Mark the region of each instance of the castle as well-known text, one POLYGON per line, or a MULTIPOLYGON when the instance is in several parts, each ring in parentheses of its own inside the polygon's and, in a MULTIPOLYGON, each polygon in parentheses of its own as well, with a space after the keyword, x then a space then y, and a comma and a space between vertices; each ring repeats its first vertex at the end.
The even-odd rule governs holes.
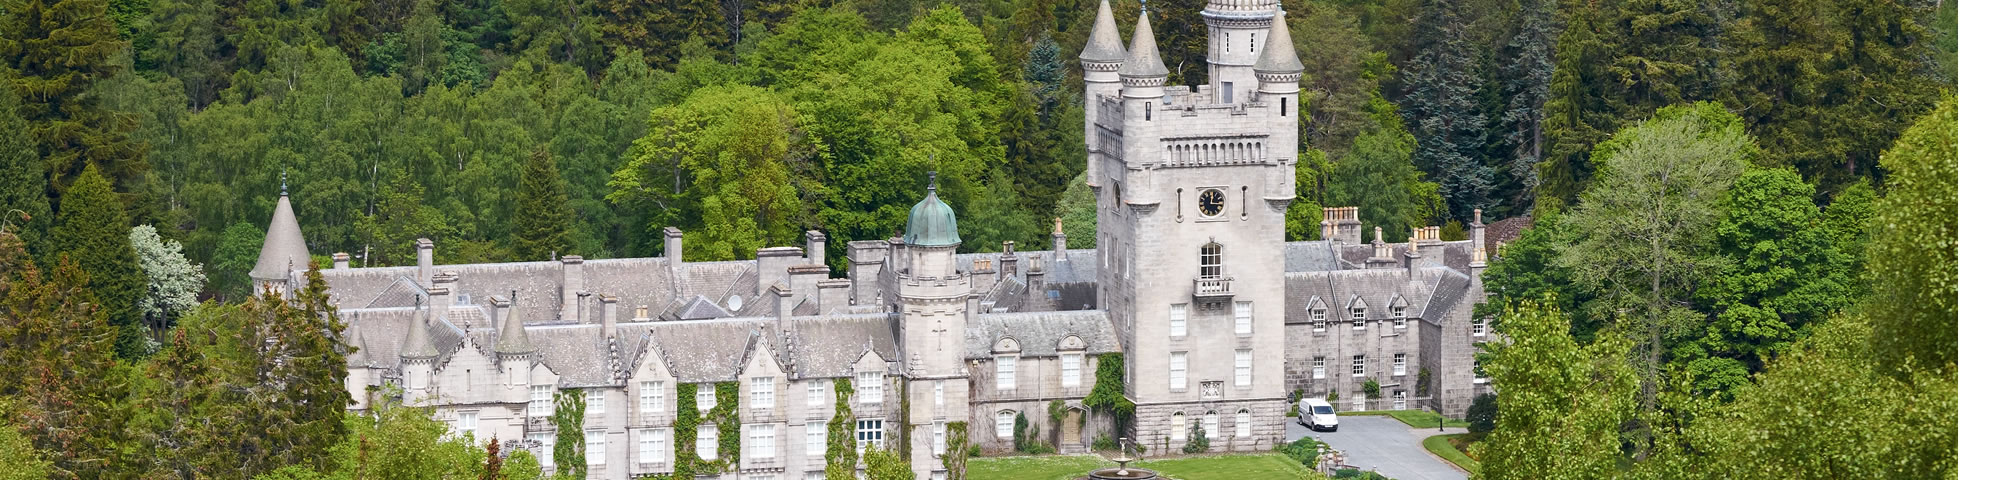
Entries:
MULTIPOLYGON (((1290 396, 1337 394, 1341 410, 1432 409, 1457 418, 1486 386, 1473 372, 1475 345, 1491 337, 1471 309, 1485 295, 1479 279, 1488 251, 1476 217, 1468 241, 1440 241, 1437 227, 1415 229, 1408 243, 1366 242, 1354 208, 1326 208, 1320 240, 1286 242, 1284 213, 1294 198, 1298 82, 1302 73, 1282 11, 1269 0, 1212 0, 1202 13, 1209 27, 1209 85, 1169 87, 1147 13, 1141 13, 1128 49, 1121 44, 1108 1, 1102 0, 1082 60, 1086 83, 1087 181, 1097 195, 1097 248, 1069 250, 1058 219, 1049 250, 962 254, 954 210, 932 193, 911 209, 902 237, 848 243, 845 272, 836 277, 826 260, 826 236, 807 231, 805 247, 761 248, 753 261, 684 262, 681 232, 667 227, 661 257, 435 265, 430 241, 417 241, 417 266, 353 268, 344 252, 322 273, 349 334, 348 386, 357 410, 381 400, 431 407, 458 431, 532 450, 549 467, 561 392, 581 393, 585 457, 591 478, 628 478, 691 469, 708 479, 825 479, 830 448, 845 445, 905 448, 918 478, 945 478, 948 425, 964 422, 967 439, 989 453, 1013 449, 1016 421, 1026 421, 1059 451, 1085 451, 1094 439, 1127 437, 1155 452, 1178 452, 1198 425, 1214 450, 1270 450, 1283 442, 1290 396), (1123 395, 1137 407, 1129 431, 1082 405, 1108 352, 1123 355, 1123 395), (1362 393, 1370 381, 1380 386, 1377 397, 1362 393), (375 394, 393 385, 401 396, 375 394)), ((253 278, 261 289, 295 289, 309 255, 287 196, 281 192, 253 278)))

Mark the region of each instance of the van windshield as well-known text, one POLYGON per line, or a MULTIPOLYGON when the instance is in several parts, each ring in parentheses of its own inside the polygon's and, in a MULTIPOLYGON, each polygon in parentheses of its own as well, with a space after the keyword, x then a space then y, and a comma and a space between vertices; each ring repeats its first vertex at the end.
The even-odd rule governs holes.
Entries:
POLYGON ((1333 413, 1333 409, 1329 406, 1320 405, 1322 406, 1312 406, 1312 413, 1317 414, 1328 414, 1333 413))

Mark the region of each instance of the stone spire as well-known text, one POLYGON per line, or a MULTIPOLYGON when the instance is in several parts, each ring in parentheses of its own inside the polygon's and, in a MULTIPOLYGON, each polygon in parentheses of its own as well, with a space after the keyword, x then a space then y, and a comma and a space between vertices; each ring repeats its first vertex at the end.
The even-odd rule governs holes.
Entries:
POLYGON ((496 353, 503 355, 526 354, 535 352, 535 350, 525 331, 524 321, 521 315, 522 308, 516 306, 508 308, 509 312, 503 322, 500 334, 495 347, 496 353))
POLYGON ((1127 56, 1118 73, 1127 79, 1138 78, 1163 78, 1169 73, 1165 66, 1158 50, 1149 18, 1149 13, 1143 9, 1135 28, 1127 56))
POLYGON ((1280 8, 1275 16, 1266 41, 1254 66, 1255 72, 1269 74, 1293 74, 1302 73, 1304 68, 1296 53, 1287 25, 1285 12, 1280 8))
POLYGON ((1090 36, 1079 57, 1086 62, 1109 63, 1122 62, 1126 56, 1126 52, 1118 36, 1119 35, 1112 12, 1109 0, 1101 0, 1090 36))
POLYGON ((413 309, 414 314, 410 320, 408 326, 400 353, 403 358, 411 360, 433 359, 441 354, 432 341, 429 330, 428 319, 422 309, 413 309))
POLYGON ((268 226, 262 249, 253 269, 249 273, 253 280, 268 282, 282 282, 288 279, 291 270, 307 268, 311 259, 289 199, 287 187, 281 186, 281 193, 268 226))

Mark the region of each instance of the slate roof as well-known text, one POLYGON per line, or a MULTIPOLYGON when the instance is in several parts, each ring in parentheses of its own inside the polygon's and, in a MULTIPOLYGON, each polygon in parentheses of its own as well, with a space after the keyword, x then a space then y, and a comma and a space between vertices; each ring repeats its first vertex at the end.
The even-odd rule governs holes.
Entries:
POLYGON ((1082 60, 1094 62, 1121 62, 1126 56, 1115 22, 1109 0, 1100 0, 1097 12, 1089 39, 1079 56, 1082 60))
POLYGON ((1398 300, 1404 302, 1406 315, 1435 323, 1441 322, 1446 314, 1462 300, 1470 282, 1466 274, 1449 268, 1425 267, 1413 273, 1403 268, 1394 268, 1312 272, 1291 272, 1286 274, 1286 295, 1285 316, 1287 324, 1305 324, 1311 321, 1308 309, 1317 298, 1328 311, 1327 318, 1335 322, 1348 320, 1347 308, 1351 301, 1358 298, 1367 304, 1366 320, 1382 320, 1392 318, 1390 306, 1398 300))
POLYGON ((1303 72, 1304 68, 1295 51, 1286 20, 1287 15, 1281 10, 1277 12, 1265 44, 1253 68, 1256 72, 1285 73, 1296 73, 1303 72))
POLYGON ((291 271, 308 269, 311 259, 287 194, 281 194, 277 201, 272 217, 267 227, 263 245, 254 267, 249 273, 252 278, 263 280, 287 280, 291 271))
POLYGON ((1133 77, 1165 77, 1168 72, 1159 53, 1149 18, 1149 12, 1142 11, 1131 40, 1131 46, 1127 51, 1127 56, 1118 73, 1122 76, 1133 77))
POLYGON ((1057 355, 1057 345, 1066 336, 1075 335, 1084 341, 1087 353, 1096 354, 1121 351, 1121 346, 1106 314, 1101 309, 1073 311, 1008 313, 992 313, 977 315, 966 331, 965 345, 967 358, 991 358, 994 346, 1001 338, 1011 338, 1018 342, 1023 357, 1044 357, 1057 355))
POLYGON ((873 351, 885 359, 894 360, 901 357, 897 344, 891 314, 852 314, 794 318, 797 335, 785 356, 785 361, 791 364, 793 375, 800 378, 821 378, 851 375, 852 364, 869 351, 873 351))

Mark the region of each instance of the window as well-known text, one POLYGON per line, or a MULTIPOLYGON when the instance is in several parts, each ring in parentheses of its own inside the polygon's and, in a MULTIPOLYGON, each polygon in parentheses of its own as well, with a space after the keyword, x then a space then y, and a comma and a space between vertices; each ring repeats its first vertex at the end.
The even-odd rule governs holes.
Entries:
POLYGON ((948 447, 946 437, 946 426, 944 421, 933 421, 931 427, 933 454, 934 457, 940 457, 946 453, 948 447))
POLYGON ((1327 331, 1328 325, 1326 308, 1316 303, 1307 310, 1312 323, 1312 331, 1316 333, 1327 331))
POLYGON ((826 480, 826 475, 824 471, 812 471, 806 473, 805 480, 826 480))
POLYGON ((750 383, 750 408, 757 408, 768 409, 775 407, 774 377, 753 377, 750 383))
POLYGON ((640 383, 640 409, 642 413, 663 413, 665 409, 665 381, 650 381, 640 383))
POLYGON ((883 420, 879 419, 857 420, 856 429, 856 446, 859 451, 865 451, 867 447, 882 448, 883 436, 883 420))
POLYGON ((1251 350, 1245 349, 1240 349, 1235 351, 1235 368, 1234 373, 1235 385, 1239 387, 1249 387, 1251 380, 1252 354, 1251 350))
POLYGON ((1205 437, 1211 439, 1216 439, 1221 437, 1220 432, 1219 414, 1214 411, 1210 411, 1203 416, 1202 427, 1205 437))
POLYGON ((553 465, 553 452, 555 440, 553 432, 536 432, 528 435, 528 439, 538 442, 539 446, 533 449, 539 464, 544 466, 553 465))
POLYGON ((1358 388, 1352 395, 1352 405, 1351 410, 1358 411, 1362 411, 1367 409, 1365 395, 1358 388))
POLYGON ((1222 82, 1222 103, 1227 104, 1233 103, 1233 82, 1222 82))
POLYGON ((1146 121, 1150 121, 1152 117, 1152 107, 1151 102, 1146 102, 1144 105, 1144 118, 1146 121))
POLYGON ((1405 391, 1402 390, 1398 390, 1393 393, 1393 410, 1405 410, 1407 407, 1407 396, 1405 391))
POLYGON ((1078 353, 1070 353, 1061 355, 1062 379, 1062 385, 1066 388, 1073 388, 1080 387, 1081 382, 1080 377, 1082 354, 1078 353))
POLYGON ((601 389, 586 391, 585 400, 585 414, 602 414, 605 410, 605 391, 601 389))
POLYGON ((1015 388, 1015 372, 1016 362, 1018 358, 1014 356, 996 356, 996 382, 999 389, 1004 390, 1011 390, 1015 388))
POLYGON ((1246 409, 1242 409, 1237 412, 1235 420, 1235 437, 1248 437, 1252 435, 1252 420, 1250 412, 1246 409))
POLYGON ((1171 389, 1179 390, 1187 388, 1187 352, 1174 352, 1170 354, 1170 376, 1169 380, 1171 389))
POLYGON ((825 421, 812 421, 807 423, 806 428, 806 453, 810 456, 824 456, 827 446, 827 425, 825 421))
POLYGON ((460 433, 466 434, 477 438, 478 411, 460 411, 458 414, 458 423, 457 428, 460 433))
POLYGON ((934 407, 942 410, 945 406, 945 387, 944 382, 933 382, 933 391, 934 407))
POLYGON ((533 417, 544 417, 552 415, 553 411, 553 385, 535 385, 530 387, 530 392, 529 415, 533 417))
POLYGON ((706 411, 716 406, 717 401, 715 385, 711 383, 698 384, 696 395, 696 405, 699 410, 706 411))
POLYGON ((825 404, 827 387, 828 381, 821 379, 816 379, 807 382, 807 386, 806 401, 808 406, 820 406, 825 404))
POLYGON ((1247 335, 1252 333, 1252 306, 1251 302, 1234 302, 1235 333, 1239 335, 1247 335))
POLYGON ((1472 334, 1476 337, 1482 337, 1486 335, 1487 331, 1487 322, 1485 318, 1473 318, 1471 321, 1472 334))
POLYGON ((1169 317, 1170 336, 1177 337, 1181 337, 1187 335, 1187 304, 1174 304, 1170 306, 1169 317))
POLYGON ((774 458, 776 446, 775 439, 776 424, 759 424, 746 426, 744 435, 743 452, 744 457, 752 459, 763 459, 774 458))
POLYGON ((639 462, 649 464, 666 462, 666 430, 661 428, 639 430, 639 462))
POLYGON ((1187 430, 1186 419, 1182 413, 1176 412, 1170 418, 1169 432, 1171 441, 1184 441, 1187 437, 1187 430))
POLYGON ((1406 308, 1408 307, 1401 305, 1396 305, 1391 307, 1391 314, 1394 320, 1394 328, 1402 329, 1407 327, 1406 308))
POLYGON ((1288 98, 1280 97, 1280 116, 1283 117, 1287 116, 1288 112, 1288 98))
POLYGON ((1220 277, 1220 245, 1215 243, 1210 243, 1201 247, 1199 261, 1200 268, 1199 273, 1202 278, 1216 278, 1220 277))
POLYGON ((1352 357, 1351 372, 1352 376, 1359 377, 1365 375, 1365 360, 1363 355, 1355 355, 1352 357))
POLYGON ((717 458, 718 442, 718 429, 716 425, 712 423, 703 424, 698 427, 696 447, 697 453, 699 457, 705 460, 712 460, 717 458))
POLYGON ((995 421, 995 425, 996 437, 1002 440, 1008 440, 1013 438, 1013 425, 1016 421, 1015 419, 1016 413, 1008 410, 1002 410, 996 414, 995 421))
POLYGON ((1250 53, 1256 53, 1257 42, 1255 33, 1250 33, 1250 53))
POLYGON ((1230 49, 1229 40, 1229 33, 1224 32, 1223 43, 1223 47, 1224 53, 1229 53, 1230 49))
POLYGON ((1317 356, 1312 358, 1312 379, 1324 379, 1326 372, 1325 356, 1317 356))
POLYGON ((883 372, 864 372, 857 374, 857 390, 859 394, 861 403, 881 403, 883 398, 883 372))
POLYGON ((1406 374, 1406 353, 1396 353, 1393 358, 1393 375, 1401 376, 1406 374))
POLYGON ((1488 380, 1486 376, 1486 373, 1483 368, 1483 363, 1478 355, 1474 355, 1473 360, 1473 364, 1474 384, 1485 384, 1488 380))
POLYGON ((606 432, 603 430, 586 430, 585 451, 587 464, 594 466, 604 465, 606 461, 605 448, 605 438, 606 432))
POLYGON ((1352 329, 1359 330, 1365 329, 1366 306, 1358 301, 1350 306, 1350 314, 1353 324, 1352 329))

